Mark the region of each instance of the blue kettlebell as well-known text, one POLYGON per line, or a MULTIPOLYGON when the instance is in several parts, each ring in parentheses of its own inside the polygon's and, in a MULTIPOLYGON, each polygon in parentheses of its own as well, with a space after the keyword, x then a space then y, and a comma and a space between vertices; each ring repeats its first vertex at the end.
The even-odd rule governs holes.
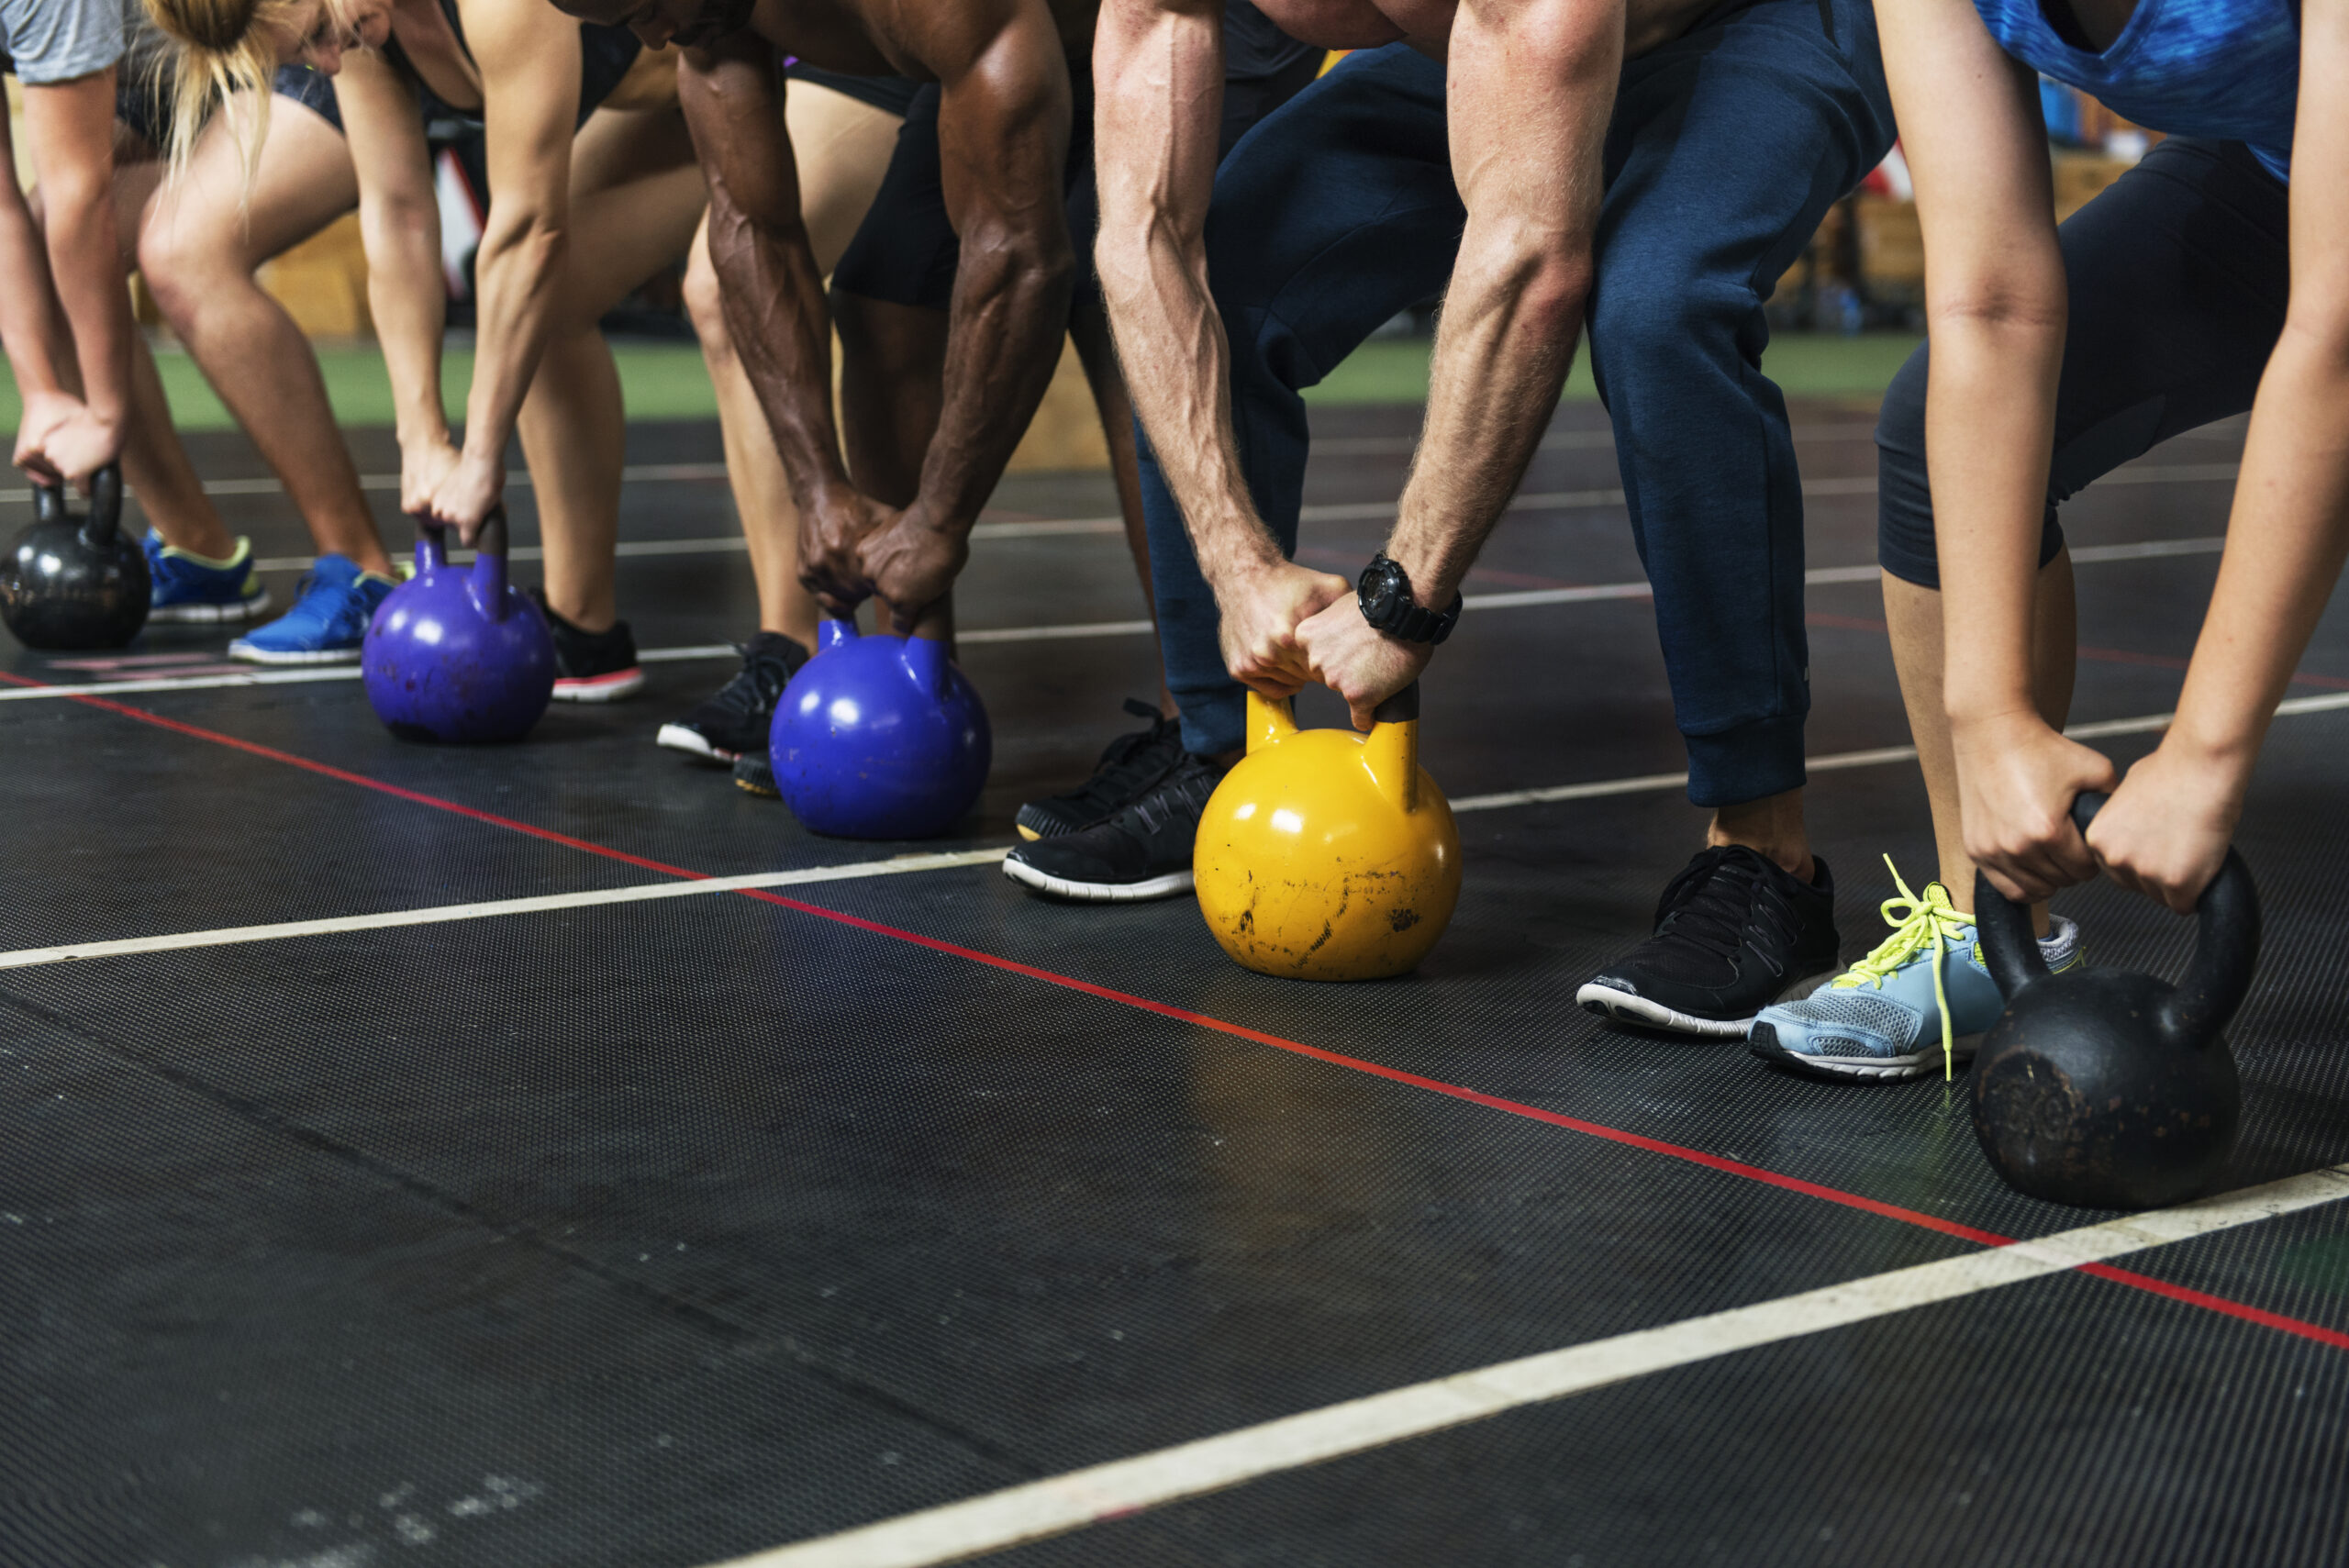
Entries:
POLYGON ((801 822, 815 833, 856 840, 916 839, 941 834, 969 812, 986 779, 991 761, 991 731, 985 706, 971 683, 949 658, 942 639, 886 634, 860 636, 852 621, 826 620, 817 653, 793 678, 777 706, 771 730, 771 760, 779 793, 801 822))
POLYGON ((494 510, 480 530, 476 560, 469 570, 449 564, 443 527, 419 517, 415 577, 396 588, 376 611, 362 648, 362 668, 366 695, 377 716, 400 738, 457 743, 508 741, 521 738, 540 719, 551 699, 557 669, 552 638, 539 609, 507 581, 507 525, 503 507, 494 510))

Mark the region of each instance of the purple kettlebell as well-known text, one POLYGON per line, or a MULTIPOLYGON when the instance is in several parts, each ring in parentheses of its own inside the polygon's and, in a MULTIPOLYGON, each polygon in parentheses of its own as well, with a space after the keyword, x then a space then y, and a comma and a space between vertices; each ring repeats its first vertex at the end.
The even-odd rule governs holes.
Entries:
POLYGON ((820 630, 818 652, 792 679, 776 707, 771 731, 771 759, 779 793, 803 824, 818 834, 864 840, 917 839, 941 834, 964 817, 979 795, 991 763, 991 732, 984 704, 940 639, 880 634, 862 638, 852 621, 827 620, 820 630))
POLYGON ((537 606, 507 582, 507 522, 502 506, 494 510, 480 530, 476 559, 469 570, 449 564, 443 527, 418 517, 415 577, 395 589, 378 608, 362 645, 362 668, 367 696, 376 714, 397 737, 454 743, 518 740, 535 725, 551 700, 556 671, 552 638, 537 606))

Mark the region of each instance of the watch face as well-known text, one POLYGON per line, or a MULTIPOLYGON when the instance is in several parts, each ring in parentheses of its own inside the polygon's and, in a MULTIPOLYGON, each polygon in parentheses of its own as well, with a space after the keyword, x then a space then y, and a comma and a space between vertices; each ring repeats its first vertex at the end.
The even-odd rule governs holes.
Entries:
POLYGON ((1385 624, 1397 611, 1400 573, 1391 562, 1378 561, 1365 569, 1358 583, 1358 591, 1365 618, 1375 626, 1385 624))

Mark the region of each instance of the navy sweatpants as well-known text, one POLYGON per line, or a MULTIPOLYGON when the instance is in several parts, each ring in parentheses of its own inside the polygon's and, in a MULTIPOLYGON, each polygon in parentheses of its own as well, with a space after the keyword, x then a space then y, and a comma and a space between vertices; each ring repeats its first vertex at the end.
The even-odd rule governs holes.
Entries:
MULTIPOLYGON (((1594 368, 1613 427, 1635 539, 1655 591, 1658 625, 1697 805, 1733 805, 1799 786, 1808 686, 1799 482, 1782 395, 1760 371, 1767 333, 1761 304, 1832 204, 1882 158, 1894 134, 1872 13, 1865 0, 1753 0, 1626 64, 1609 139, 1588 328, 1594 368)), ((1397 311, 1441 291, 1451 272, 1466 216, 1449 168, 1442 66, 1400 45, 1353 54, 1250 133, 1219 168, 1207 233, 1210 283, 1231 344, 1233 413, 1243 471, 1256 506, 1286 551, 1294 552, 1309 439, 1302 394, 1397 311)), ((1163 653, 1189 751, 1212 755, 1241 745, 1244 695, 1219 659, 1217 608, 1146 441, 1142 478, 1163 653)))

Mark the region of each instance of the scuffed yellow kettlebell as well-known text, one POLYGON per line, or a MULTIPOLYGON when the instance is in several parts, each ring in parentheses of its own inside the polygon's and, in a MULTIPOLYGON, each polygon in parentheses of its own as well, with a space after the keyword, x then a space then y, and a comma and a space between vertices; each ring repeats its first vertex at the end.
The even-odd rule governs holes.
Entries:
POLYGON ((1341 729, 1299 730, 1289 704, 1248 694, 1248 754, 1228 773, 1205 806, 1194 854, 1197 901, 1218 942, 1241 965, 1266 974, 1326 981, 1381 979, 1414 969, 1441 938, 1453 912, 1462 881, 1457 828, 1443 793, 1418 764, 1419 688, 1415 684, 1380 706, 1369 736, 1341 729))

